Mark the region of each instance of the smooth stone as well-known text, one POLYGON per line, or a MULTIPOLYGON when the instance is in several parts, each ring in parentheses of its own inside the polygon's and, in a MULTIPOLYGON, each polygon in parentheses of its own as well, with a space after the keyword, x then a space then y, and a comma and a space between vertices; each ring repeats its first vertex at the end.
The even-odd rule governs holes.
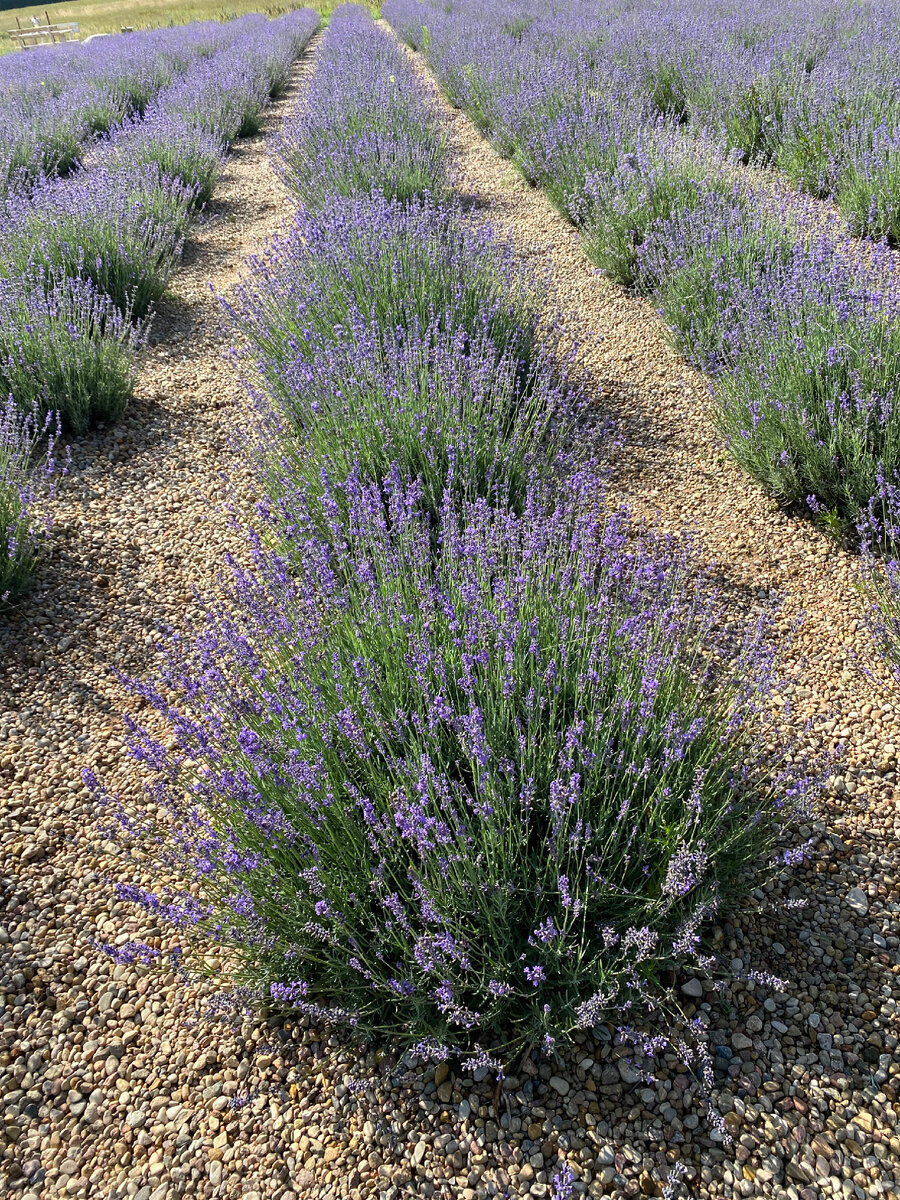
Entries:
POLYGON ((624 1059, 620 1059, 617 1064, 620 1077, 627 1084, 634 1084, 643 1081, 644 1077, 642 1072, 634 1070, 624 1059))

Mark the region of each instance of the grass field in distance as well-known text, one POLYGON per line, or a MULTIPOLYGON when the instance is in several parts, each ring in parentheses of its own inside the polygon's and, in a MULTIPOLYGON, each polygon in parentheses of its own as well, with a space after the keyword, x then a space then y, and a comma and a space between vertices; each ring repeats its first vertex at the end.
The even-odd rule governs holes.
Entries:
POLYGON ((225 20, 251 12, 260 12, 270 16, 278 16, 299 7, 313 7, 327 15, 335 7, 335 0, 302 0, 298 4, 287 0, 200 0, 99 0, 85 3, 65 1, 61 3, 40 4, 0 10, 0 54, 16 48, 7 31, 16 28, 17 19, 23 28, 31 27, 31 18, 37 17, 43 25, 48 14, 52 23, 78 22, 82 40, 91 34, 119 32, 124 26, 137 30, 207 20, 225 20))

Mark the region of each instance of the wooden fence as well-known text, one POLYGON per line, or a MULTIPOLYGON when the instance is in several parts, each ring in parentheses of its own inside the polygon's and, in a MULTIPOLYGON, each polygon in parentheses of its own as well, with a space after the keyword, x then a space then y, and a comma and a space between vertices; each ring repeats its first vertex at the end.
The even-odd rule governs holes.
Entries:
POLYGON ((20 47, 24 49, 33 46, 76 41, 80 40, 80 31, 78 22, 64 23, 54 23, 50 21, 49 14, 45 12, 46 24, 22 27, 18 19, 16 29, 7 31, 8 36, 20 47))

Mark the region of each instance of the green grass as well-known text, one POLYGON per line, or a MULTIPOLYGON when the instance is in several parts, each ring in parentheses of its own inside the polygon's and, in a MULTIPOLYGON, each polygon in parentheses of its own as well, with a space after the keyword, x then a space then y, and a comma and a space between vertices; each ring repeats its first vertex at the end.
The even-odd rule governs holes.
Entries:
POLYGON ((87 3, 71 2, 4 9, 0 14, 0 54, 16 49, 8 31, 16 28, 17 20, 23 28, 30 28, 32 17, 39 17, 42 24, 48 15, 53 23, 78 22, 82 39, 93 34, 119 32, 124 26, 137 30, 186 24, 195 21, 228 20, 250 12, 260 12, 272 18, 302 7, 313 7, 327 17, 337 4, 337 0, 303 0, 295 4, 287 0, 199 0, 140 0, 137 4, 121 0, 97 0, 87 3))

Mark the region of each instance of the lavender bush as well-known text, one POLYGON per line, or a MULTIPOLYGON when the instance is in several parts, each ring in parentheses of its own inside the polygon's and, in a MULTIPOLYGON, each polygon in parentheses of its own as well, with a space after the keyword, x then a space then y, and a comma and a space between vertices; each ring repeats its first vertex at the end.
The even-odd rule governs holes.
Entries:
POLYGON ((94 422, 114 420, 122 414, 131 395, 133 378, 133 353, 142 338, 141 327, 132 325, 111 302, 87 280, 66 278, 52 282, 45 280, 0 280, 0 394, 13 396, 24 414, 57 412, 66 427, 78 433, 94 422))
POLYGON ((0 271, 8 276, 27 276, 37 269, 47 279, 87 278, 119 308, 140 317, 161 297, 180 253, 194 199, 194 192, 153 165, 120 171, 100 166, 71 181, 48 181, 29 196, 11 196, 0 223, 0 271))
POLYGON ((226 49, 196 65, 190 74, 179 77, 157 97, 157 107, 171 116, 176 116, 189 125, 222 140, 229 145, 238 138, 255 134, 259 129, 262 111, 269 99, 269 83, 252 59, 246 57, 246 47, 239 43, 235 47, 226 49))
POLYGON ((391 338, 377 324, 360 320, 343 340, 326 342, 312 354, 268 366, 266 379, 276 410, 262 406, 264 471, 282 530, 294 529, 291 496, 300 487, 314 511, 321 512, 327 496, 347 515, 346 488, 354 481, 379 484, 397 470, 403 478, 418 480, 422 511, 436 521, 445 498, 487 498, 495 505, 521 510, 529 481, 561 471, 581 401, 575 392, 559 383, 557 362, 538 359, 524 378, 519 361, 499 349, 490 338, 448 328, 439 320, 424 329, 397 330, 391 338))
POLYGON ((224 162, 226 146, 222 138, 178 116, 171 116, 162 110, 150 110, 141 120, 127 120, 111 131, 103 159, 117 172, 128 168, 155 167, 162 176, 179 183, 190 192, 193 207, 202 207, 208 203, 218 182, 224 162))
POLYGON ((862 146, 859 131, 854 138, 848 138, 848 163, 841 173, 835 190, 837 203, 845 217, 852 232, 861 236, 886 239, 894 246, 900 245, 900 112, 892 129, 885 124, 864 136, 862 146))
POLYGON ((589 259, 616 283, 649 291, 656 283, 647 259, 642 261, 642 250, 655 229, 663 222, 683 224, 683 218, 710 196, 727 197, 735 193, 736 185, 713 155, 690 154, 679 137, 661 138, 657 136, 638 146, 634 153, 622 156, 615 171, 590 176, 585 183, 584 192, 587 215, 582 225, 584 247, 589 259))
POLYGON ((27 105, 13 102, 0 107, 0 198, 10 186, 23 187, 51 173, 63 175, 72 170, 81 156, 83 143, 89 132, 89 126, 81 112, 72 110, 62 99, 47 100, 37 111, 31 111, 27 105))
POLYGON ((749 194, 734 190, 731 195, 710 191, 693 207, 672 215, 668 220, 657 222, 648 241, 640 247, 639 288, 656 294, 661 314, 671 330, 676 348, 696 365, 714 375, 733 367, 747 345, 742 333, 749 309, 748 298, 757 295, 762 280, 779 276, 795 247, 795 232, 784 221, 775 220, 762 204, 753 205, 749 194))
POLYGON ((10 397, 0 409, 0 605, 20 594, 28 585, 36 562, 39 546, 39 527, 36 521, 35 506, 42 480, 52 473, 54 468, 53 454, 58 429, 52 414, 26 413, 10 397), (37 446, 45 440, 45 450, 42 461, 37 458, 37 446))
POLYGON ((471 227, 457 207, 436 205, 428 201, 406 205, 376 197, 336 198, 316 215, 301 209, 288 233, 276 239, 266 257, 255 262, 250 280, 238 291, 239 302, 230 313, 246 339, 262 376, 273 395, 283 394, 283 370, 301 356, 313 360, 327 343, 341 343, 359 322, 382 331, 389 344, 399 332, 441 328, 448 334, 484 339, 494 345, 498 354, 527 368, 535 353, 543 306, 535 282, 515 262, 510 246, 494 237, 489 230, 471 227))
POLYGON ((900 466, 900 407, 895 366, 900 352, 900 274, 892 261, 866 265, 851 246, 813 237, 797 246, 783 272, 765 280, 740 337, 744 347, 734 370, 725 374, 717 385, 719 421, 728 446, 740 463, 781 499, 809 509, 839 531, 852 535, 877 488, 881 473, 892 479, 900 466))
POLYGON ((276 165, 285 181, 308 206, 321 206, 333 195, 379 194, 401 202, 426 195, 438 200, 448 188, 445 138, 435 115, 420 95, 409 65, 391 37, 375 26, 368 12, 357 5, 341 5, 332 18, 311 88, 298 111, 285 121, 277 147, 276 165))
POLYGON ((753 215, 746 199, 737 205, 716 199, 687 217, 658 226, 645 255, 656 286, 662 313, 674 331, 679 347, 693 360, 719 376, 714 387, 718 423, 731 454, 778 498, 816 514, 837 531, 852 535, 884 476, 891 479, 897 469, 900 432, 894 363, 900 348, 897 317, 900 304, 900 268, 884 247, 864 257, 852 241, 803 218, 803 209, 795 207, 777 224, 765 213, 753 215))
MULTIPOLYGON (((663 970, 711 965, 701 948, 703 926, 742 883, 744 868, 771 853, 784 825, 803 805, 806 786, 797 768, 766 752, 762 715, 772 664, 759 628, 735 644, 722 634, 717 604, 695 577, 677 544, 634 537, 623 514, 607 518, 592 504, 598 481, 577 478, 556 505, 531 492, 520 517, 482 502, 442 505, 435 560, 432 524, 420 514, 420 491, 395 476, 387 488, 348 488, 352 518, 328 539, 307 538, 301 572, 258 547, 252 571, 237 570, 229 605, 211 610, 205 632, 189 654, 174 657, 162 687, 138 690, 167 716, 179 744, 174 754, 135 725, 134 752, 155 771, 152 800, 170 813, 158 836, 164 869, 184 874, 184 891, 120 885, 119 896, 235 951, 251 988, 321 1019, 347 1019, 358 1028, 467 1048, 489 1036, 510 1051, 524 1043, 562 1038, 610 1016, 621 1020, 655 1002, 663 970)), ((154 836, 147 821, 122 817, 133 834, 154 836)), ((295 497, 298 528, 309 508, 299 492, 295 497)))

